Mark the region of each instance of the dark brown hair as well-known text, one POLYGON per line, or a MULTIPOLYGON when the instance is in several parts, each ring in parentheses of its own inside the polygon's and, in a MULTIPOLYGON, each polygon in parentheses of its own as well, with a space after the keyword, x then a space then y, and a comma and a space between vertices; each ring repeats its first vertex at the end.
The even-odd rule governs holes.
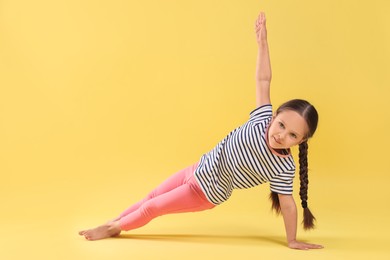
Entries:
MULTIPOLYGON (((307 204, 308 196, 308 182, 309 184, 308 175, 308 162, 307 158, 308 148, 307 139, 313 136, 316 130, 318 122, 318 114, 315 108, 308 102, 304 100, 299 99, 295 99, 287 102, 283 104, 277 109, 276 114, 277 115, 281 112, 287 110, 294 111, 300 114, 305 120, 308 126, 308 132, 305 139, 299 146, 299 163, 300 185, 300 191, 301 205, 303 209, 303 226, 305 230, 312 229, 314 228, 314 222, 315 218, 309 209, 307 204)), ((278 194, 271 191, 270 198, 272 202, 272 207, 278 215, 281 211, 278 194)))

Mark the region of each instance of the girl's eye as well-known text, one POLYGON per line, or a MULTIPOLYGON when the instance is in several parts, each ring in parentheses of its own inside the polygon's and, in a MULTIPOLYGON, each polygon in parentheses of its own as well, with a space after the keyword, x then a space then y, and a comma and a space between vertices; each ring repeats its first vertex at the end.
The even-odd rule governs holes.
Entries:
POLYGON ((291 132, 290 136, 295 139, 297 138, 297 135, 292 133, 291 132))
POLYGON ((284 128, 284 124, 280 122, 279 121, 279 125, 283 130, 284 128))

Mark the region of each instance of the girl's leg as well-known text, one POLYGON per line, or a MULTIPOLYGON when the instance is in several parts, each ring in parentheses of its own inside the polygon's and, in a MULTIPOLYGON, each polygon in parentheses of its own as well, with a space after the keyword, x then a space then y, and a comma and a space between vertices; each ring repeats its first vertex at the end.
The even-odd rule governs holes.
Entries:
POLYGON ((186 183, 170 191, 148 200, 144 203, 136 210, 130 213, 119 220, 121 230, 126 230, 126 231, 138 228, 146 224, 156 217, 167 214, 176 213, 200 211, 216 207, 198 192, 201 192, 191 183, 186 183))
POLYGON ((148 194, 145 198, 133 205, 128 208, 123 212, 115 219, 112 221, 116 221, 133 212, 139 209, 141 205, 142 205, 149 200, 172 190, 184 184, 193 174, 198 164, 198 163, 195 164, 190 166, 178 172, 170 177, 161 184, 155 189, 148 194))
POLYGON ((119 235, 122 230, 128 230, 143 226, 155 217, 170 213, 174 213, 194 211, 199 211, 216 207, 208 201, 197 183, 193 175, 197 165, 196 164, 179 172, 171 177, 148 195, 145 199, 127 209, 116 219, 104 225, 92 229, 80 231, 79 234, 90 240, 96 240, 119 235))

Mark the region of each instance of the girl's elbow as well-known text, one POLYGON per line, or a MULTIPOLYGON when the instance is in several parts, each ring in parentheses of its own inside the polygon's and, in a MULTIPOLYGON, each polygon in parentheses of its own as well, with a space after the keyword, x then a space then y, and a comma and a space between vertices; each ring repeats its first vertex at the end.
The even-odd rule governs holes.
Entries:
POLYGON ((285 195, 279 194, 279 199, 281 208, 287 210, 296 210, 296 205, 292 195, 285 195))

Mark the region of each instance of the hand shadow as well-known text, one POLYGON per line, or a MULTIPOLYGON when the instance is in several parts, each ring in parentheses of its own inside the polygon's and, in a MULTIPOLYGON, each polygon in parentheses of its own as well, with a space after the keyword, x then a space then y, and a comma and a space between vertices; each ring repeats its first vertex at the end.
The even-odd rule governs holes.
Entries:
POLYGON ((144 240, 174 242, 191 243, 216 244, 229 244, 240 245, 238 244, 247 245, 254 245, 267 244, 269 243, 281 245, 286 245, 285 239, 284 237, 270 236, 241 235, 217 235, 195 234, 121 234, 115 238, 124 239, 144 240))

